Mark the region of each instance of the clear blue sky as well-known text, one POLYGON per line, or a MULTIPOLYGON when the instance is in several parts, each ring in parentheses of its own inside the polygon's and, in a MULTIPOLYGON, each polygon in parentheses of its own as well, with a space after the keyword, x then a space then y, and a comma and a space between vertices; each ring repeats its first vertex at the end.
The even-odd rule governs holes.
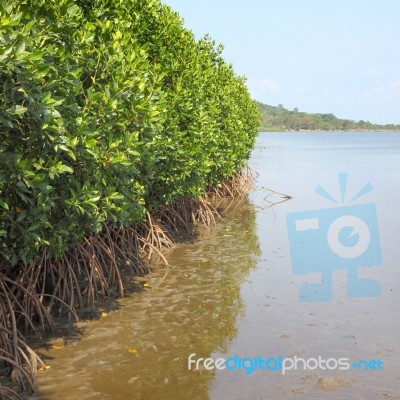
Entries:
POLYGON ((400 0, 163 0, 184 18, 186 27, 192 30, 198 38, 208 32, 217 42, 225 45, 224 58, 233 64, 236 72, 247 77, 249 88, 254 98, 270 105, 282 104, 289 109, 296 107, 301 111, 327 113, 334 113, 337 117, 358 120, 368 120, 375 123, 400 123, 400 0))

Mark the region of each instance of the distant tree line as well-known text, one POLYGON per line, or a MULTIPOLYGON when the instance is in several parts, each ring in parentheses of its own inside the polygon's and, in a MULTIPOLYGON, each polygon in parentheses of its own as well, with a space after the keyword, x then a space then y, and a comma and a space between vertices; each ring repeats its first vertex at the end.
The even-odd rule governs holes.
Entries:
POLYGON ((259 109, 261 114, 261 120, 260 131, 280 131, 303 130, 318 130, 329 131, 333 130, 346 131, 352 130, 361 131, 367 130, 390 131, 400 131, 400 125, 390 124, 380 125, 361 120, 357 122, 345 119, 340 119, 332 114, 315 114, 303 112, 299 112, 297 108, 292 111, 284 108, 283 105, 274 106, 268 105, 258 102, 259 109))

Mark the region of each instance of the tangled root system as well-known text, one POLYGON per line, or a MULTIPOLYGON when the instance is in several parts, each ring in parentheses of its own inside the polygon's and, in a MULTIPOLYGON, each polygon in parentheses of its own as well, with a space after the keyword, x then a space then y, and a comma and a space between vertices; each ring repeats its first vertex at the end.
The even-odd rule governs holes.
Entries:
POLYGON ((249 167, 245 167, 242 171, 235 173, 231 178, 222 180, 219 185, 208 188, 207 193, 207 197, 212 198, 214 197, 219 198, 238 198, 246 196, 250 192, 254 186, 255 181, 258 175, 256 172, 249 167))
MULTIPOLYGON (((127 226, 122 226, 115 224, 105 224, 101 232, 95 235, 85 237, 82 243, 70 247, 60 260, 51 259, 47 251, 43 251, 40 258, 35 264, 18 268, 0 264, 0 370, 7 372, 12 381, 20 385, 23 390, 34 391, 34 375, 44 364, 40 358, 27 344, 22 333, 51 330, 54 324, 52 319, 56 315, 65 315, 69 322, 79 319, 75 309, 82 307, 93 307, 96 299, 108 297, 111 288, 117 288, 120 296, 124 295, 123 281, 121 272, 125 270, 137 275, 142 275, 149 272, 147 259, 157 254, 166 266, 169 266, 162 250, 173 246, 175 235, 181 233, 191 234, 194 224, 214 225, 220 217, 215 199, 242 197, 250 191, 254 183, 255 173, 247 168, 230 179, 225 180, 216 188, 208 188, 206 194, 199 199, 184 197, 167 206, 162 206, 147 215, 145 221, 127 226)), ((18 394, 11 388, 0 384, 0 399, 19 398, 18 394)))

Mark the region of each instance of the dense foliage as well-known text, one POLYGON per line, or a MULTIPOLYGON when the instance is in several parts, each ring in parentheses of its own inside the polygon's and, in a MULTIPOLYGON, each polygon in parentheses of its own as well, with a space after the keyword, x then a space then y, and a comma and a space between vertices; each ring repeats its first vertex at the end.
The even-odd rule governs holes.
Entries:
POLYGON ((196 42, 191 31, 185 29, 178 14, 157 0, 6 0, 0 6, 0 258, 3 264, 29 264, 38 259, 44 250, 52 257, 58 257, 72 244, 81 242, 85 235, 99 232, 104 223, 128 224, 143 219, 146 212, 185 196, 200 196, 208 185, 216 185, 242 168, 251 151, 259 124, 258 107, 250 98, 243 78, 235 76, 231 66, 226 64, 221 56, 221 49, 208 36, 196 42))
POLYGON ((260 112, 262 117, 260 131, 276 131, 299 130, 341 130, 345 131, 352 130, 374 130, 378 131, 383 130, 400 130, 400 125, 389 124, 385 125, 379 125, 364 121, 355 121, 337 118, 332 114, 316 114, 300 112, 296 108, 292 111, 285 109, 282 105, 274 106, 258 103, 260 112))

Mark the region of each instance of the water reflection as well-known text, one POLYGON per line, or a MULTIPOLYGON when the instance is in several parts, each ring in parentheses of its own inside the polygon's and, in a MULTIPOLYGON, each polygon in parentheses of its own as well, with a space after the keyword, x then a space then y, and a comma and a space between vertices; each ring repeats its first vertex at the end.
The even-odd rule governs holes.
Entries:
POLYGON ((99 320, 87 324, 83 337, 79 340, 67 341, 63 348, 49 350, 45 353, 52 358, 48 362, 52 367, 39 378, 40 399, 137 399, 208 399, 208 391, 214 377, 213 371, 187 371, 187 356, 193 352, 202 357, 207 357, 216 352, 227 352, 227 346, 237 333, 237 317, 242 314, 244 309, 240 293, 241 285, 251 269, 256 265, 260 252, 256 229, 255 210, 247 200, 243 200, 226 213, 222 223, 211 229, 202 231, 200 239, 194 243, 179 245, 168 254, 168 259, 173 267, 166 278, 163 271, 153 273, 144 290, 120 301, 120 309, 99 320))
POLYGON ((400 300, 399 245, 400 240, 398 203, 400 182, 400 135, 379 133, 268 133, 260 135, 251 159, 251 166, 259 173, 258 186, 271 188, 292 195, 293 199, 273 207, 266 206, 267 198, 262 191, 254 193, 253 201, 258 210, 257 221, 262 257, 256 268, 251 271, 241 289, 246 311, 245 316, 238 321, 239 332, 226 351, 214 354, 214 358, 242 357, 301 357, 307 359, 320 356, 324 359, 346 357, 357 364, 361 360, 381 360, 384 364, 384 370, 361 369, 333 370, 319 368, 306 370, 301 367, 284 375, 280 372, 258 370, 247 376, 244 370, 222 370, 217 372, 209 393, 209 399, 321 400, 366 399, 400 399, 400 376, 399 372, 400 352, 399 338, 400 322, 398 315, 400 300), (374 189, 362 202, 376 204, 383 263, 378 267, 359 267, 360 277, 377 281, 381 287, 381 297, 349 297, 347 271, 339 270, 333 272, 332 302, 299 302, 298 290, 305 285, 321 282, 321 273, 298 275, 293 273, 286 219, 289 213, 325 209, 330 206, 325 199, 313 192, 320 183, 332 193, 340 194, 336 178, 339 172, 349 172, 349 188, 353 198, 366 182, 371 182, 374 189))

